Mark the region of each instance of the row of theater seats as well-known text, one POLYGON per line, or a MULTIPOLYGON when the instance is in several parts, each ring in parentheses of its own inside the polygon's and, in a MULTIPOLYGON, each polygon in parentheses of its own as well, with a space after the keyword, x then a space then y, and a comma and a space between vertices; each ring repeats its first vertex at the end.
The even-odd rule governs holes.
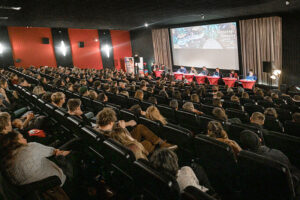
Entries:
MULTIPOLYGON (((260 199, 270 196, 270 198, 275 196, 279 199, 285 199, 285 197, 293 197, 292 182, 288 168, 279 163, 270 160, 245 151, 241 152, 236 163, 231 148, 227 145, 202 135, 193 138, 189 131, 170 125, 162 126, 155 122, 142 117, 137 118, 135 115, 126 110, 109 105, 116 110, 121 119, 127 120, 134 119, 150 128, 161 137, 179 145, 180 149, 183 149, 185 153, 191 153, 194 161, 202 165, 205 169, 210 179, 212 184, 220 194, 229 195, 241 189, 244 197, 260 199), (279 181, 274 182, 274 177, 277 177, 279 181), (264 173, 264 180, 259 179, 264 173)), ((81 122, 67 115, 64 111, 57 109, 50 104, 45 103, 19 86, 18 90, 24 98, 29 100, 37 109, 44 112, 55 119, 72 132, 77 134, 77 136, 87 143, 89 149, 94 152, 98 159, 106 163, 110 163, 108 166, 111 176, 108 180, 112 181, 113 184, 120 185, 120 181, 123 180, 125 186, 134 187, 143 185, 143 189, 144 193, 152 198, 166 198, 176 194, 176 184, 175 180, 169 179, 154 171, 147 163, 140 161, 135 161, 134 156, 132 152, 110 139, 106 140, 102 137, 90 127, 82 126, 81 122), (158 197, 156 195, 164 195, 158 197)), ((100 110, 105 106, 99 102, 94 107, 100 110)), ((276 133, 270 136, 276 138, 276 133)), ((283 142, 279 137, 277 141, 283 142)), ((298 151, 295 146, 296 151, 294 153, 298 151)))

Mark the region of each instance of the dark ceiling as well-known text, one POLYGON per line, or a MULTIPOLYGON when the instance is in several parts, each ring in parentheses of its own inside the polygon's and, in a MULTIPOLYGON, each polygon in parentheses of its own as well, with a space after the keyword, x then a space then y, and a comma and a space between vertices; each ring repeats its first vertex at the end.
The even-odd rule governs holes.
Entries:
POLYGON ((97 29, 118 29, 131 30, 139 28, 146 22, 153 26, 167 26, 185 23, 190 23, 200 21, 214 20, 227 18, 287 12, 300 12, 300 0, 290 0, 290 5, 286 6, 285 0, 151 0, 58 0, 1 0, 0 6, 20 6, 23 8, 19 11, 0 9, 0 25, 19 26, 48 27, 94 28, 97 29), (1 17, 8 17, 8 20, 1 19, 1 17), (204 19, 201 18, 204 13, 204 19))

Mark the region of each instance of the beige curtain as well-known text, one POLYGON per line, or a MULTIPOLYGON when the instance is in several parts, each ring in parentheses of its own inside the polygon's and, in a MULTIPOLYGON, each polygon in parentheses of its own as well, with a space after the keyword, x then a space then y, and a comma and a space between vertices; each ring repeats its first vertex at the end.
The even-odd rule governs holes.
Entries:
POLYGON ((160 29, 153 29, 152 32, 153 47, 154 51, 155 63, 160 64, 162 64, 166 66, 166 68, 172 71, 171 51, 170 44, 169 34, 169 30, 167 28, 164 28, 160 29))
POLYGON ((271 61, 275 63, 276 69, 282 69, 282 21, 281 17, 275 17, 258 18, 254 19, 242 20, 239 21, 240 29, 241 46, 242 60, 244 77, 250 69, 253 69, 255 74, 258 76, 258 84, 267 84, 271 83, 276 86, 279 83, 275 81, 272 82, 268 74, 263 72, 262 61, 271 61))

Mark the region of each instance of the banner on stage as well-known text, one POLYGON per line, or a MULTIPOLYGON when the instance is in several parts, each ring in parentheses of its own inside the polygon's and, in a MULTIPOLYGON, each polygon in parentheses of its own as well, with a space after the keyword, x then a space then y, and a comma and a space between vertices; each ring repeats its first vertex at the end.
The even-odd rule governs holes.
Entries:
POLYGON ((125 68, 127 73, 134 73, 134 58, 132 57, 126 57, 124 58, 125 64, 125 68))

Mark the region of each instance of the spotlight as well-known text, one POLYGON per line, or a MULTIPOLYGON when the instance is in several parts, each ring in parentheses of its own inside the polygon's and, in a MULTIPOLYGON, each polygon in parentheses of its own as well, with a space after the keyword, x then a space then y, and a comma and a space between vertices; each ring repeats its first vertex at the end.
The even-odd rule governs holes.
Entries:
POLYGON ((96 42, 100 41, 96 38, 93 40, 96 42))
POLYGON ((276 79, 276 76, 275 75, 271 75, 270 78, 274 80, 276 79))
POLYGON ((63 55, 64 56, 66 56, 66 51, 67 51, 64 41, 61 41, 61 46, 59 47, 61 52, 63 55))
POLYGON ((286 0, 285 5, 286 3, 286 6, 290 5, 290 1, 288 0, 286 0))
POLYGON ((22 9, 22 7, 14 7, 4 6, 0 6, 0 9, 13 10, 17 10, 17 11, 22 9))
POLYGON ((148 23, 145 23, 144 26, 147 27, 149 26, 148 23))
POLYGON ((277 76, 281 74, 281 70, 274 70, 273 73, 276 77, 277 76))
POLYGON ((109 59, 110 55, 110 49, 111 47, 110 46, 106 44, 106 45, 103 46, 102 51, 104 51, 109 59))
POLYGON ((2 54, 4 50, 4 46, 0 43, 0 54, 2 54))

